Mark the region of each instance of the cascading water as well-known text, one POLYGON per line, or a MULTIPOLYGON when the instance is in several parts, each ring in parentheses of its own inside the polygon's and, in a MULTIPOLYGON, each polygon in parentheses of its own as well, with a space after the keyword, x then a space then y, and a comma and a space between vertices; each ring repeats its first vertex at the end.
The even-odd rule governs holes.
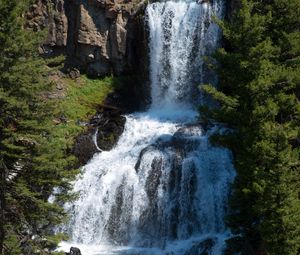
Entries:
MULTIPOLYGON (((82 175, 76 182, 74 188, 80 195, 77 201, 66 206, 72 217, 65 228, 74 243, 82 249, 83 255, 102 254, 160 254, 197 255, 206 254, 221 255, 227 234, 224 223, 230 186, 234 178, 235 173, 232 165, 229 151, 223 148, 212 147, 208 140, 209 132, 205 133, 197 122, 197 114, 193 107, 204 102, 196 86, 206 81, 215 82, 215 77, 204 68, 203 57, 213 52, 218 44, 219 30, 212 20, 213 15, 222 16, 222 1, 201 4, 194 2, 168 2, 149 4, 146 11, 150 38, 149 44, 150 52, 150 74, 152 94, 152 105, 147 112, 128 115, 124 132, 113 150, 99 153, 84 167, 82 175)), ((62 244, 66 247, 71 244, 62 244)))

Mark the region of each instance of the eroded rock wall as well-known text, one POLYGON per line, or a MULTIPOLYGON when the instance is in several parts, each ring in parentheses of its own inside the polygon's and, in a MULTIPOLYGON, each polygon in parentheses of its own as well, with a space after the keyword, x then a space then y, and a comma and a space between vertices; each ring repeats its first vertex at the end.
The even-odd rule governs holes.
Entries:
POLYGON ((144 42, 142 30, 136 27, 140 24, 139 18, 136 14, 136 5, 129 0, 37 0, 28 14, 28 26, 37 31, 47 27, 49 31, 47 38, 41 48, 41 52, 47 55, 66 54, 68 67, 76 67, 93 76, 102 76, 112 74, 118 75, 126 73, 133 73, 134 68, 141 65, 140 60, 137 56, 137 50, 142 50, 140 44, 144 42))

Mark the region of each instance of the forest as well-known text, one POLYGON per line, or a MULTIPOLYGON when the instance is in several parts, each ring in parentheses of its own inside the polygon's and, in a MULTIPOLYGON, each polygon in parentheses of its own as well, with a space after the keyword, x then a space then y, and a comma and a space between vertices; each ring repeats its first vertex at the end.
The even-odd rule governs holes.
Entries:
POLYGON ((240 2, 241 7, 230 21, 221 23, 223 31, 225 47, 216 52, 216 58, 219 63, 220 86, 218 90, 211 86, 203 86, 204 90, 221 104, 217 109, 203 109, 206 121, 215 121, 223 123, 230 128, 228 133, 214 138, 217 142, 229 147, 233 151, 235 158, 235 164, 238 174, 234 184, 231 205, 232 211, 228 219, 229 226, 241 236, 237 237, 244 255, 250 250, 260 250, 265 254, 299 254, 299 215, 299 108, 299 83, 300 79, 299 44, 300 36, 299 29, 300 21, 299 17, 300 7, 299 1, 245 1, 240 2))
MULTIPOLYGON (((234 8, 224 19, 213 18, 221 29, 222 38, 220 47, 210 56, 205 57, 206 64, 218 75, 218 84, 197 85, 200 91, 213 99, 217 103, 198 106, 200 123, 206 127, 218 125, 223 131, 212 135, 209 140, 213 145, 228 148, 232 153, 236 176, 230 193, 228 214, 225 219, 226 226, 232 234, 226 241, 227 247, 222 254, 231 255, 300 255, 300 103, 300 0, 228 0, 234 8)), ((33 255, 66 254, 57 250, 58 243, 69 240, 67 234, 56 229, 70 219, 64 205, 76 201, 78 195, 72 188, 83 164, 77 160, 72 149, 77 136, 86 131, 86 127, 78 125, 77 120, 89 121, 110 93, 116 90, 118 81, 113 74, 98 78, 82 75, 80 85, 66 75, 63 79, 67 87, 67 95, 64 99, 48 97, 55 91, 55 84, 48 78, 59 69, 66 73, 66 56, 45 57, 38 51, 48 32, 48 28, 37 31, 28 28, 26 15, 34 1, 28 0, 0 0, 0 188, 0 255, 33 255)), ((162 161, 156 160, 152 165, 159 166, 162 161)), ((131 86, 132 78, 127 84, 121 86, 131 86)), ((152 188, 157 184, 154 179, 152 188)), ((193 253, 177 253, 187 255, 193 253)))

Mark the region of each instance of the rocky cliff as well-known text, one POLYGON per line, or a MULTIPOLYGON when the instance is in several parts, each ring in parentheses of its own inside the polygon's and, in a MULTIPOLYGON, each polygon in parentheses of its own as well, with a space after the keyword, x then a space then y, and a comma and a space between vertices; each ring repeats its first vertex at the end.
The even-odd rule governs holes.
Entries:
MULTIPOLYGON (((46 31, 46 37, 39 50, 45 58, 61 55, 66 55, 65 68, 55 72, 49 77, 52 83, 56 84, 56 90, 46 97, 52 99, 64 99, 68 87, 66 79, 70 79, 80 86, 80 73, 85 73, 92 78, 112 75, 121 77, 112 80, 113 92, 108 95, 104 102, 94 106, 98 113, 94 116, 80 116, 91 118, 85 124, 85 131, 76 138, 72 152, 78 159, 78 164, 83 165, 99 150, 98 145, 103 150, 109 150, 115 144, 123 130, 125 119, 121 114, 138 110, 148 105, 149 95, 147 72, 148 59, 147 48, 147 38, 145 30, 143 15, 144 1, 134 2, 130 0, 36 0, 26 15, 27 21, 27 27, 35 31, 46 31)), ((80 119, 73 121, 80 122, 80 119)))
POLYGON ((136 14, 136 10, 139 5, 132 2, 132 0, 37 0, 27 15, 28 19, 28 26, 36 31, 45 28, 49 30, 47 38, 45 42, 41 47, 41 53, 52 56, 52 55, 63 54, 67 55, 67 65, 70 67, 75 67, 83 71, 92 76, 102 76, 112 74, 120 75, 126 73, 132 73, 132 70, 136 67, 144 66, 145 62, 141 63, 142 59, 137 56, 139 52, 144 53, 145 45, 143 26, 140 26, 142 19, 136 14))

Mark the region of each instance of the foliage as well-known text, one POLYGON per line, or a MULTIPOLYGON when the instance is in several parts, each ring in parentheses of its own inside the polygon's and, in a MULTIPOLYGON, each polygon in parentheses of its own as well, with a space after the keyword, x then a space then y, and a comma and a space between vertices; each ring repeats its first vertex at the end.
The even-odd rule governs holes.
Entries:
POLYGON ((39 34, 24 29, 24 14, 31 1, 21 0, 0 0, 0 6, 0 148, 0 254, 11 255, 24 254, 49 254, 65 236, 53 233, 53 227, 63 222, 67 216, 61 205, 74 198, 74 194, 70 193, 72 181, 78 172, 72 169, 75 159, 70 153, 73 139, 83 128, 76 124, 76 120, 86 120, 91 114, 95 113, 95 104, 102 101, 113 88, 113 78, 107 78, 102 81, 90 80, 83 76, 80 83, 64 78, 66 84, 65 99, 48 99, 45 95, 51 92, 53 87, 48 79, 49 66, 63 63, 61 58, 43 60, 39 55, 37 49, 43 37, 43 33, 39 34), (54 119, 62 115, 66 116, 67 122, 59 124, 54 123, 54 119))
POLYGON ((62 117, 66 119, 66 121, 59 124, 56 128, 57 135, 61 136, 62 139, 66 139, 67 144, 72 144, 74 137, 83 131, 83 127, 77 124, 79 120, 83 122, 96 113, 97 106, 101 104, 107 96, 110 93, 119 86, 118 78, 109 77, 99 80, 100 79, 93 80, 83 75, 76 81, 66 77, 64 77, 60 80, 65 85, 66 95, 63 99, 56 99, 54 102, 55 106, 54 115, 57 119, 62 117))
POLYGON ((1 181, 2 191, 1 212, 2 238, 0 243, 1 253, 17 255, 22 251, 26 254, 39 254, 46 253, 46 249, 51 250, 55 245, 47 236, 54 236, 51 230, 52 226, 63 221, 65 214, 60 204, 73 196, 67 194, 70 187, 70 181, 74 178, 75 172, 69 169, 70 161, 65 155, 65 149, 53 135, 50 124, 53 108, 42 96, 42 92, 47 89, 46 73, 43 60, 38 56, 37 49, 41 36, 24 29, 23 13, 28 5, 28 1, 1 1, 0 10, 1 19, 0 30, 0 100, 1 104, 0 115, 0 156, 2 177, 1 181), (59 195, 53 203, 48 203, 48 198, 55 187, 65 193, 64 197, 59 195))
POLYGON ((239 0, 241 8, 234 13, 231 21, 219 22, 223 30, 225 46, 216 53, 216 58, 219 63, 218 71, 220 80, 218 90, 209 85, 202 87, 203 91, 211 95, 218 103, 218 107, 201 107, 202 118, 207 122, 220 122, 229 127, 228 132, 222 135, 215 136, 214 140, 231 148, 235 156, 235 164, 238 174, 233 189, 231 204, 232 209, 228 223, 242 244, 239 250, 242 254, 255 254, 259 252, 275 255, 292 255, 299 254, 300 244, 300 237, 299 164, 299 126, 300 109, 299 100, 300 66, 299 58, 300 54, 300 2, 296 0, 285 1, 281 0, 262 1, 258 0, 239 0))

